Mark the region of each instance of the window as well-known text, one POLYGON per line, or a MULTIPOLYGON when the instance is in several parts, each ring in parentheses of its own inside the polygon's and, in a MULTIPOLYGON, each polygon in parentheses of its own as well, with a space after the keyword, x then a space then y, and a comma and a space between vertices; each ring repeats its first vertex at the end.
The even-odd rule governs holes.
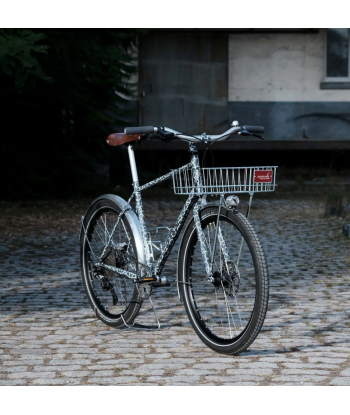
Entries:
POLYGON ((345 89, 350 88, 350 30, 346 28, 333 28, 331 29, 327 29, 326 34, 325 57, 325 82, 321 83, 321 89, 345 89))

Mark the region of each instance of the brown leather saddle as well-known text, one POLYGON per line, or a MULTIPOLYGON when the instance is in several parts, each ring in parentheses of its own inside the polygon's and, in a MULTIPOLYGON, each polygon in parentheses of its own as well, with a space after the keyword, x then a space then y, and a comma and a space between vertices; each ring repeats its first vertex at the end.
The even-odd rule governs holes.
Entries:
POLYGON ((106 140, 107 144, 111 146, 118 146, 125 143, 129 142, 138 141, 142 141, 142 139, 146 138, 141 134, 135 134, 129 135, 122 133, 116 133, 109 135, 106 140))
POLYGON ((130 142, 135 142, 133 141, 139 142, 147 138, 148 135, 153 133, 158 129, 152 126, 143 126, 139 127, 131 127, 125 128, 124 133, 115 133, 108 136, 106 141, 108 145, 113 146, 118 146, 125 143, 130 142))

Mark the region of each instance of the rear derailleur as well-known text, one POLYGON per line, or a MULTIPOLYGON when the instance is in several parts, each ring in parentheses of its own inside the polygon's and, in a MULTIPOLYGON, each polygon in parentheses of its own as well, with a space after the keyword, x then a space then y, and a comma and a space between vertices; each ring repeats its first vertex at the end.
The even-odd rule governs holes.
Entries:
POLYGON ((112 296, 113 303, 114 307, 118 302, 118 298, 115 292, 113 284, 109 281, 107 277, 103 275, 104 268, 100 267, 95 267, 93 273, 94 278, 98 279, 101 284, 102 289, 106 291, 110 291, 112 296))
MULTIPOLYGON (((128 245, 125 243, 119 243, 116 245, 116 249, 109 247, 101 258, 101 262, 116 266, 118 268, 124 268, 128 263, 128 256, 127 251, 128 245)), ((106 291, 110 291, 112 296, 113 306, 117 305, 118 301, 117 293, 115 293, 114 286, 108 279, 108 271, 102 267, 95 265, 93 273, 94 278, 98 279, 101 284, 101 288, 106 291)))

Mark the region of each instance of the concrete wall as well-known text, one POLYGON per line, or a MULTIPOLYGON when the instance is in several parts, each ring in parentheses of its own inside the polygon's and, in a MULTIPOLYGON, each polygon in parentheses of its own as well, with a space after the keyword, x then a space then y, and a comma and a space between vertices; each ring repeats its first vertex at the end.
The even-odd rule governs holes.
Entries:
POLYGON ((324 65, 325 30, 321 30, 315 33, 301 33, 235 34, 229 36, 229 116, 230 120, 237 119, 242 123, 265 126, 267 140, 278 141, 295 141, 301 143, 308 141, 326 142, 350 141, 350 89, 338 90, 325 90, 320 88, 320 83, 324 81, 325 72, 324 65))
POLYGON ((229 100, 233 101, 298 102, 350 101, 350 90, 320 90, 320 83, 324 81, 325 72, 324 63, 325 29, 316 33, 288 34, 277 33, 265 34, 238 34, 230 35, 229 40, 229 100))

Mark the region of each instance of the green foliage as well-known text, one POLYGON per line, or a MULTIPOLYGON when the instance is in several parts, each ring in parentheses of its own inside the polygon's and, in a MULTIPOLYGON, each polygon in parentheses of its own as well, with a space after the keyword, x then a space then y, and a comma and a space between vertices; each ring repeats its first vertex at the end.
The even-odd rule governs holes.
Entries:
POLYGON ((5 74, 11 77, 19 93, 22 92, 25 87, 32 88, 35 86, 35 80, 39 79, 50 82, 50 78, 45 75, 41 66, 37 58, 37 54, 47 53, 48 46, 38 43, 45 38, 45 34, 35 33, 29 30, 20 30, 16 29, 8 30, 0 29, 0 70, 5 74))
POLYGON ((106 136, 126 125, 135 123, 135 102, 127 99, 136 98, 136 83, 131 81, 137 70, 133 55, 134 42, 138 32, 134 30, 90 29, 1 29, 0 34, 0 88, 2 99, 5 104, 2 114, 3 121, 0 148, 0 177, 4 180, 2 190, 9 197, 40 196, 72 196, 94 182, 95 172, 93 165, 108 163, 108 153, 105 141, 106 136))
POLYGON ((115 117, 110 117, 107 110, 109 105, 115 105, 126 100, 121 95, 130 98, 134 97, 135 86, 130 81, 131 76, 136 73, 136 69, 132 62, 130 54, 133 37, 128 38, 126 34, 107 29, 101 30, 51 29, 46 31, 47 42, 49 47, 49 54, 43 58, 42 63, 45 70, 54 80, 50 93, 63 103, 84 108, 99 118, 105 121, 116 121, 115 117))

